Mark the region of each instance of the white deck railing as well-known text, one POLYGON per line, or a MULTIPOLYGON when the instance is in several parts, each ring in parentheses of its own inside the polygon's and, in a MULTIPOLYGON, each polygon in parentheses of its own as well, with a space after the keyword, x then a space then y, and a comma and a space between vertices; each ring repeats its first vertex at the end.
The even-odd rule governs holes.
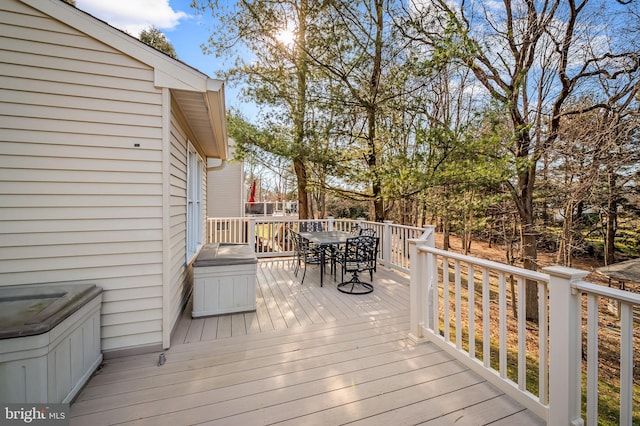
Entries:
POLYGON ((301 220, 296 217, 281 217, 207 218, 207 243, 223 242, 232 243, 244 243, 253 244, 257 257, 270 257, 289 256, 293 254, 292 240, 288 237, 288 229, 299 230, 302 223, 316 222, 321 224, 322 229, 350 231, 353 226, 357 225, 363 228, 374 228, 380 240, 378 260, 382 265, 409 273, 409 240, 423 240, 433 232, 432 227, 423 228, 398 225, 389 220, 382 223, 363 220, 347 220, 330 218, 324 219, 301 220))
POLYGON ((621 425, 632 425, 633 361, 633 306, 640 306, 640 295, 583 282, 587 272, 561 267, 544 268, 545 274, 436 249, 432 237, 411 244, 411 278, 410 337, 416 341, 431 340, 552 425, 582 425, 582 376, 586 373, 586 425, 598 425, 598 300, 603 296, 621 305, 620 394, 619 421, 621 425), (538 322, 526 321, 526 285, 537 285, 538 322), (582 304, 583 294, 587 301, 587 345, 585 367, 582 362, 582 304))
POLYGON ((619 424, 628 426, 639 419, 633 417, 633 368, 634 362, 633 309, 640 306, 640 295, 584 282, 587 272, 561 267, 544 268, 542 273, 435 249, 433 227, 420 228, 361 220, 340 220, 331 218, 319 220, 300 220, 296 218, 274 217, 270 218, 208 218, 207 242, 253 243, 258 257, 288 256, 294 253, 287 229, 299 230, 302 222, 321 222, 323 229, 349 231, 355 224, 376 229, 380 242, 379 262, 388 267, 409 272, 411 276, 410 337, 416 341, 431 340, 552 425, 598 425, 599 353, 599 302, 603 297, 620 308, 620 345, 619 424), (537 285, 538 321, 526 321, 526 285, 537 285), (584 340, 582 332, 583 321, 586 329, 584 340))
POLYGON ((279 202, 245 202, 245 215, 250 216, 283 216, 298 214, 298 203, 289 201, 279 202))

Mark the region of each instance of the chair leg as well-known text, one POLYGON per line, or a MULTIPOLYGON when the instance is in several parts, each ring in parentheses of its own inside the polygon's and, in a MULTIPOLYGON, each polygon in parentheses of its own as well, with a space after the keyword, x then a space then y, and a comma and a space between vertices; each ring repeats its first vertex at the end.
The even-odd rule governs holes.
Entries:
POLYGON ((300 284, 302 285, 304 281, 305 275, 306 277, 306 273, 307 265, 305 260, 304 265, 304 269, 302 278, 300 284))

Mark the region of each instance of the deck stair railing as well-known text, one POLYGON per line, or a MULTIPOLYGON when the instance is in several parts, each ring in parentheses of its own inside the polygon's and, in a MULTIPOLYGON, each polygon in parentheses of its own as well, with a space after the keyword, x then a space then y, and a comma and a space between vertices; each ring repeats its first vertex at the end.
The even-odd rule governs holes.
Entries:
POLYGON ((435 343, 552 425, 598 425, 598 383, 600 372, 598 359, 599 299, 606 298, 620 305, 620 349, 619 424, 629 425, 640 420, 637 413, 633 418, 633 308, 640 305, 640 295, 584 282, 587 272, 559 266, 544 268, 542 273, 436 249, 432 237, 411 243, 410 302, 410 337, 417 342, 429 340, 435 343), (538 301, 537 320, 526 320, 527 286, 535 286, 538 301), (585 413, 582 404, 583 392, 586 396, 585 413), (587 332, 583 339, 583 318, 587 332), (583 376, 587 383, 583 390, 583 376), (583 313, 583 303, 588 308, 583 313))

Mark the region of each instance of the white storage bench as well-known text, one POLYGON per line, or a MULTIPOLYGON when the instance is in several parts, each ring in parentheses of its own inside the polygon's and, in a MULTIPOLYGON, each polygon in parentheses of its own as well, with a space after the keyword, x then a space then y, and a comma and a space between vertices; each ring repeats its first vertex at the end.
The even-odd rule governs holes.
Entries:
POLYGON ((194 282, 192 318, 199 317, 250 311, 256 311, 256 286, 257 258, 251 247, 247 244, 215 243, 205 245, 201 250, 193 265, 194 282))
POLYGON ((71 284, 67 285, 33 285, 11 286, 0 288, 0 400, 4 403, 70 403, 102 361, 100 342, 100 312, 102 296, 102 289, 92 284, 71 284))

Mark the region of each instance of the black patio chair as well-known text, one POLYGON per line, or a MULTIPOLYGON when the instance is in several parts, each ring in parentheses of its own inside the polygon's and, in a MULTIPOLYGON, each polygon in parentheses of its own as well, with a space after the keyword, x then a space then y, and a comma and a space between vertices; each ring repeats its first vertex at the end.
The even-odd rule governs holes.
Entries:
POLYGON ((350 232, 351 235, 356 236, 360 235, 361 229, 361 228, 358 224, 354 224, 356 225, 353 225, 349 232, 350 232))
POLYGON ((301 222, 299 226, 301 232, 319 232, 323 231, 323 229, 322 222, 317 222, 313 221, 315 222, 301 222))
POLYGON ((373 291, 373 272, 375 271, 379 240, 379 237, 363 236, 352 237, 347 239, 344 250, 336 258, 336 262, 341 264, 342 275, 341 282, 338 286, 338 290, 344 293, 353 294, 366 294, 373 291), (369 271, 370 275, 371 283, 365 282, 360 280, 360 272, 369 271), (348 281, 344 281, 344 277, 345 273, 352 273, 352 278, 348 281))
MULTIPOLYGON (((364 236, 376 237, 377 236, 377 232, 376 229, 372 228, 362 228, 359 235, 364 236)), ((376 272, 377 270, 377 263, 374 263, 374 267, 373 272, 376 272)))
POLYGON ((359 235, 364 236, 370 236, 375 237, 376 235, 376 230, 373 228, 362 228, 359 235))
POLYGON ((320 265, 322 262, 322 255, 321 251, 322 249, 311 244, 297 233, 291 232, 292 239, 294 244, 295 263, 294 268, 294 275, 297 277, 302 263, 304 268, 301 284, 303 284, 306 273, 307 264, 315 264, 320 265))

